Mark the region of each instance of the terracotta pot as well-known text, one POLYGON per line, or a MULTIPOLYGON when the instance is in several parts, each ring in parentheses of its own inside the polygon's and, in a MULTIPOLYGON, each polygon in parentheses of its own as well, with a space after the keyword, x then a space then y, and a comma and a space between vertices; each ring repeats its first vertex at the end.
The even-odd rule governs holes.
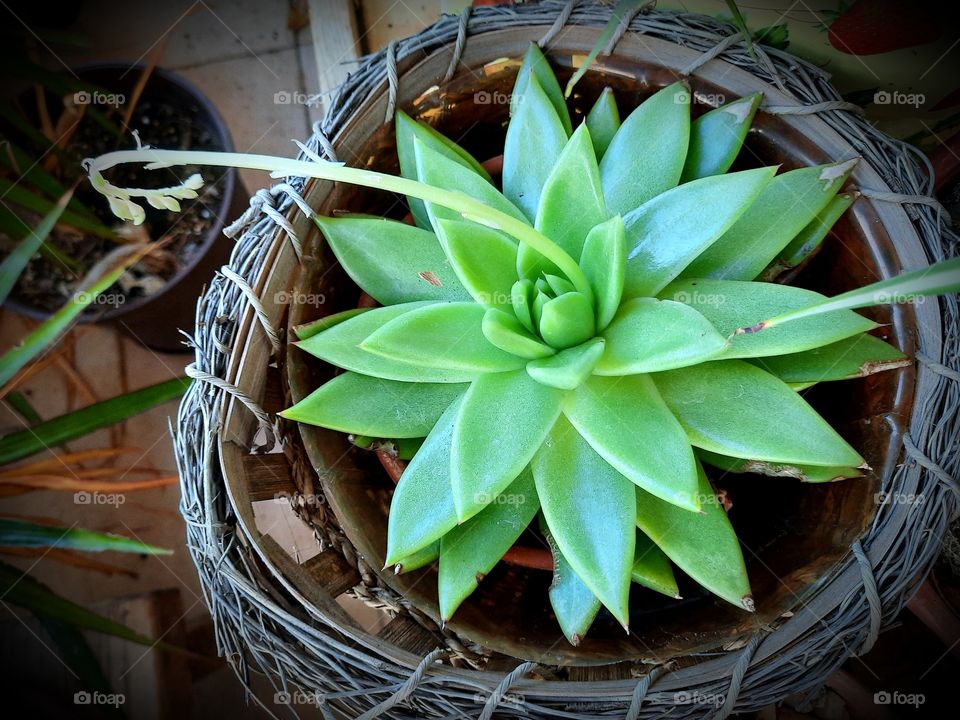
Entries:
MULTIPOLYGON (((874 517, 878 478, 889 475, 899 461, 899 438, 912 413, 915 371, 910 367, 857 381, 812 388, 805 396, 862 453, 876 473, 856 480, 810 487, 787 479, 743 475, 711 478, 734 502, 730 517, 744 545, 757 611, 750 615, 714 597, 685 578, 680 578, 682 601, 668 599, 638 587, 631 592, 631 636, 603 611, 580 646, 572 647, 564 639, 552 614, 547 594, 551 573, 501 562, 446 625, 465 638, 507 655, 553 664, 596 664, 636 658, 666 659, 720 647, 789 612, 824 583, 874 517)), ((444 73, 447 58, 441 53, 402 65, 399 102, 403 109, 460 141, 478 158, 501 152, 508 105, 475 103, 476 94, 483 89, 488 97, 508 97, 522 53, 545 29, 536 27, 491 32, 470 39, 458 75, 440 89, 429 90, 444 73)), ((353 448, 343 434, 303 425, 299 433, 342 529, 370 568, 383 568, 387 522, 393 482, 372 453, 353 448)), ((894 274, 913 261, 919 243, 905 215, 860 198, 837 225, 821 254, 798 276, 796 284, 833 294, 894 274)), ((575 123, 607 84, 613 88, 624 116, 650 94, 678 79, 673 69, 689 62, 682 49, 665 41, 626 35, 613 56, 604 60, 604 72, 588 72, 570 101, 575 123)), ((776 116, 760 111, 737 168, 780 163, 784 170, 850 157, 850 147, 820 119, 812 116, 776 116)), ((293 293, 323 293, 327 304, 290 306, 290 327, 357 305, 360 291, 341 270, 317 231, 305 239, 305 261, 294 274, 293 293)), ((377 170, 398 173, 392 124, 383 122, 384 104, 372 96, 336 140, 341 157, 360 158, 377 170)), ((315 183, 306 197, 322 215, 340 210, 402 217, 407 210, 393 197, 362 188, 315 183)), ((696 94, 731 99, 763 89, 772 105, 790 104, 777 90, 733 66, 711 62, 689 80, 696 94)), ((435 568, 397 576, 390 570, 379 572, 380 580, 438 621, 435 568)), ((286 373, 294 402, 334 375, 334 369, 292 347, 287 354, 286 373)), ((596 40, 596 29, 570 27, 552 45, 549 53, 562 85, 572 72, 572 57, 585 54, 596 40)), ((888 339, 908 353, 915 350, 915 307, 900 306, 864 311, 886 325, 888 339)), ((850 186, 883 187, 884 182, 874 170, 862 162, 853 175, 850 186)), ((536 540, 521 540, 520 546, 536 547, 536 540)), ((697 104, 695 114, 709 109, 697 104)))

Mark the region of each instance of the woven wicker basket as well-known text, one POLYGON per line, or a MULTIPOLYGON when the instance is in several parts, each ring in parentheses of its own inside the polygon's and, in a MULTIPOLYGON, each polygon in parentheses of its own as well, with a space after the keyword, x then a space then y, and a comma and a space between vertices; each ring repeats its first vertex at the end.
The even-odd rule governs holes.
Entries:
MULTIPOLYGON (((959 405, 956 363, 956 298, 882 311, 896 343, 922 360, 916 367, 837 392, 827 412, 844 421, 876 472, 868 481, 769 495, 770 501, 794 500, 798 505, 756 538, 764 546, 750 567, 760 612, 750 617, 703 598, 681 611, 666 609, 634 624, 634 638, 622 639, 598 627, 595 639, 576 649, 567 646, 547 613, 543 572, 511 570, 491 579, 446 629, 437 626, 430 571, 401 578, 380 572, 390 485, 375 463, 336 434, 275 424, 274 413, 313 388, 329 371, 285 346, 290 326, 355 304, 357 291, 334 265, 309 218, 313 210, 400 210, 371 192, 292 179, 258 195, 234 229, 240 235, 236 251, 198 306, 196 383, 182 404, 176 438, 191 545, 217 626, 220 648, 244 679, 251 667, 263 669, 279 690, 305 690, 323 711, 370 717, 575 717, 718 716, 761 707, 792 693, 815 690, 850 654, 870 649, 884 621, 891 621, 928 567, 957 504, 957 448, 950 443, 959 405), (255 503, 282 495, 313 529, 323 550, 302 565, 256 528, 255 503), (392 619, 376 636, 365 632, 335 600, 346 592, 384 610, 392 619), (924 503, 875 503, 881 497, 923 497, 924 503), (799 523, 804 536, 785 537, 782 528, 799 523)), ((754 63, 736 30, 705 17, 650 14, 625 19, 601 65, 580 86, 585 104, 604 82, 634 101, 683 75, 697 94, 731 97, 764 90, 758 132, 748 145, 766 161, 807 164, 862 155, 852 181, 863 195, 818 265, 814 281, 835 291, 944 256, 938 210, 906 148, 878 134, 836 95, 819 70, 781 52, 760 49, 754 63)), ((485 9, 451 18, 372 57, 343 87, 308 145, 318 153, 350 163, 390 169, 394 152, 390 117, 397 106, 429 118, 450 134, 493 143, 507 108, 480 100, 509 92, 518 57, 529 41, 540 41, 562 76, 593 44, 611 8, 546 2, 535 6, 485 9)), ((294 696, 260 699, 268 707, 294 696)))

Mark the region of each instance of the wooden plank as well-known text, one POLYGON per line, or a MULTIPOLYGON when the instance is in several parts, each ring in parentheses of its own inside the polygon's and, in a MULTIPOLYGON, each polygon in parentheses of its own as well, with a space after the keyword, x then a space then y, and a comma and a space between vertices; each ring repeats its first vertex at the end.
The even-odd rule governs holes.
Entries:
MULTIPOLYGON (((309 5, 311 34, 315 59, 317 67, 318 90, 325 93, 343 83, 352 67, 351 61, 356 60, 363 52, 358 25, 358 10, 353 0, 310 0, 309 5)), ((320 111, 321 117, 327 106, 321 102, 320 111)))
POLYGON ((306 561, 302 566, 305 572, 314 579, 317 584, 329 593, 331 597, 335 598, 362 582, 359 573, 355 567, 348 563, 341 553, 335 549, 330 548, 306 561))
POLYGON ((248 487, 249 501, 253 502, 276 499, 293 494, 296 490, 291 474, 290 466, 285 456, 281 452, 271 454, 255 455, 247 454, 241 458, 240 465, 244 480, 248 487))
POLYGON ((377 634, 378 638, 401 648, 416 655, 425 655, 439 646, 437 639, 430 633, 407 615, 400 614, 395 617, 377 634))

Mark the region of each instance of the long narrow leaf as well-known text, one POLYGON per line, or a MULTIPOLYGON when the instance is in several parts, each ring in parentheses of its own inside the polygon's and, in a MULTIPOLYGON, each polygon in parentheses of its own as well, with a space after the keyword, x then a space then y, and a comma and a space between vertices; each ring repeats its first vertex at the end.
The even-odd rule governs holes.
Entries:
POLYGON ((6 257, 0 266, 0 305, 5 301, 21 273, 31 258, 43 244, 63 213, 74 192, 70 190, 59 199, 51 211, 31 230, 29 235, 6 257))
POLYGON ((94 552, 109 551, 158 555, 172 553, 168 549, 152 546, 131 538, 79 528, 51 526, 10 518, 0 518, 0 546, 9 547, 53 547, 94 552))

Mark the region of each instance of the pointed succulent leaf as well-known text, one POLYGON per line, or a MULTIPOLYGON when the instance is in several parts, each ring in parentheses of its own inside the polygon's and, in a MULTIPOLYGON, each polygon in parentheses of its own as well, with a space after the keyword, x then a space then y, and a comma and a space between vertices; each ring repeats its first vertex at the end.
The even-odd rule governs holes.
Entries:
POLYGON ((504 195, 514 204, 521 209, 531 223, 536 219, 542 189, 567 141, 567 133, 557 113, 535 75, 531 74, 520 95, 514 90, 513 100, 518 104, 508 126, 504 147, 502 183, 504 195))
POLYGON ((594 338, 579 346, 569 348, 547 358, 532 360, 526 366, 528 374, 539 383, 566 390, 575 389, 589 377, 604 351, 604 338, 594 338))
POLYGON ((477 373, 500 372, 523 367, 525 361, 492 345, 483 334, 482 323, 485 310, 483 306, 470 302, 458 303, 435 303, 401 315, 370 335, 360 345, 361 349, 377 355, 427 368, 438 368, 477 373))
POLYGON ((772 463, 726 456, 697 448, 696 455, 703 462, 726 472, 759 474, 776 477, 791 477, 807 483, 822 483, 863 476, 861 468, 772 463))
POLYGON ((596 102, 589 112, 585 121, 589 130, 597 160, 601 160, 614 136, 619 128, 621 123, 618 107, 612 89, 608 87, 604 89, 596 102))
POLYGON ((565 392, 538 383, 528 376, 525 370, 484 375, 471 384, 465 395, 456 422, 451 453, 447 462, 451 465, 453 495, 458 516, 462 522, 476 514, 509 485, 528 464, 555 422, 560 411, 565 392))
POLYGON ((602 335, 606 341, 606 349, 594 372, 598 375, 610 376, 654 372, 697 364, 720 355, 727 346, 727 339, 717 331, 703 315, 682 303, 651 298, 635 298, 624 303, 602 335))
POLYGON ((763 96, 760 92, 733 101, 706 113, 691 124, 689 147, 681 179, 683 183, 701 178, 724 174, 731 167, 742 146, 763 96))
POLYGON ((464 393, 466 385, 446 383, 408 383, 367 376, 352 372, 346 372, 332 379, 295 405, 279 414, 287 419, 358 435, 399 438, 425 437, 449 405, 464 393))
POLYGON ((818 293, 800 288, 778 284, 741 281, 691 279, 676 281, 663 290, 660 296, 681 302, 694 308, 710 321, 720 334, 730 339, 729 347, 721 353, 724 358, 759 357, 804 351, 825 345, 874 329, 877 323, 849 310, 836 312, 829 315, 801 320, 782 327, 775 327, 760 333, 747 333, 735 334, 736 330, 786 311, 808 307, 827 298, 818 293))
POLYGON ((315 220, 337 258, 353 281, 381 304, 388 305, 425 300, 455 301, 469 300, 470 296, 454 273, 435 235, 429 231, 381 217, 354 216, 336 218, 316 217, 315 220))
POLYGON ((740 544, 721 503, 717 499, 702 469, 698 465, 698 494, 703 498, 702 513, 691 513, 665 502, 639 488, 636 489, 637 525, 681 570, 706 589, 734 605, 752 611, 754 607, 740 544))
POLYGON ((569 422, 561 416, 534 458, 532 465, 537 491, 547 524, 563 555, 580 578, 611 612, 625 628, 629 623, 628 601, 635 546, 635 493, 633 484, 601 458, 569 422))
MULTIPOLYGON (((486 181, 491 182, 489 174, 467 151, 428 125, 416 121, 399 109, 396 115, 396 137, 401 176, 413 180, 422 180, 418 173, 414 143, 415 139, 456 162, 472 170, 486 181)), ((423 201, 416 198, 408 198, 411 211, 418 226, 427 229, 432 227, 423 201)))
POLYGON ((524 55, 522 63, 516 80, 511 98, 511 117, 517 113, 531 76, 535 76, 538 83, 553 107, 568 136, 572 131, 572 125, 563 93, 548 61, 536 43, 531 43, 524 55))
POLYGON ((549 274, 544 274, 543 278, 549 289, 556 296, 576 291, 575 286, 568 280, 557 275, 547 273, 549 274))
POLYGON ((596 226, 588 233, 580 258, 580 266, 592 289, 596 306, 596 319, 597 329, 601 331, 611 322, 620 304, 623 292, 625 267, 626 239, 624 223, 618 215, 596 226))
POLYGON ((728 230, 754 203, 773 178, 776 168, 765 167, 695 180, 665 192, 624 216, 628 251, 624 295, 631 297, 655 295, 728 230))
POLYGON ((758 279, 762 281, 773 281, 786 271, 799 267, 817 252, 834 224, 852 204, 855 198, 853 193, 841 193, 832 199, 822 211, 801 230, 765 269, 758 279))
POLYGON ((294 331, 299 341, 303 341, 329 329, 347 320, 369 311, 374 308, 361 307, 346 310, 319 318, 315 320, 294 327, 294 331))
POLYGON ((531 314, 534 322, 538 329, 542 318, 542 313, 543 307, 552 297, 537 289, 531 304, 531 314))
POLYGON ((459 281, 473 299, 488 307, 508 307, 512 305, 511 290, 516 278, 517 245, 502 233, 476 223, 438 218, 437 225, 440 242, 459 281))
POLYGON ((443 620, 448 621, 460 605, 476 588, 485 575, 489 573, 511 547, 533 518, 539 508, 538 496, 530 469, 524 469, 508 488, 477 514, 451 530, 442 537, 438 581, 439 609, 443 620))
POLYGON ((555 354, 555 350, 542 342, 526 330, 514 315, 494 308, 489 308, 483 316, 482 327, 483 334, 489 342, 504 351, 522 358, 531 359, 546 358, 555 354))
POLYGON ((633 375, 620 378, 592 377, 570 395, 564 409, 565 415, 584 438, 606 462, 637 485, 669 502, 694 512, 699 509, 694 455, 683 429, 664 402, 648 375, 633 375))
POLYGON ((341 368, 368 375, 393 380, 411 382, 444 382, 455 383, 468 382, 478 375, 478 371, 429 367, 424 367, 407 362, 386 358, 364 350, 360 346, 368 337, 391 321, 415 310, 429 306, 430 302, 417 302, 372 309, 337 322, 332 326, 297 343, 298 347, 312 355, 341 368))
POLYGON ((679 82, 664 88, 645 101, 628 116, 612 139, 600 164, 600 175, 609 213, 623 215, 678 184, 687 152, 690 125, 689 102, 689 89, 679 82))
POLYGON ((796 463, 816 465, 859 466, 864 461, 849 444, 795 392, 775 377, 748 363, 737 360, 724 360, 653 374, 653 379, 664 400, 686 431, 690 442, 700 448, 722 454, 779 463, 796 463))
POLYGON ((559 349, 571 347, 582 343, 594 336, 595 330, 594 310, 589 300, 580 292, 570 292, 549 300, 543 304, 539 324, 540 334, 549 345, 559 349))
POLYGON ((653 541, 642 532, 637 531, 635 557, 631 573, 632 581, 647 588, 676 599, 680 598, 678 586, 668 557, 653 541))
POLYGON ((515 316, 528 331, 535 332, 536 326, 533 320, 531 306, 536 292, 534 284, 529 279, 522 279, 513 284, 511 291, 511 300, 515 316))
POLYGON ((752 362, 787 383, 805 383, 849 379, 866 376, 886 370, 910 365, 912 361, 898 349, 871 335, 860 334, 850 338, 806 351, 757 359, 752 362))
POLYGON ((394 572, 398 575, 417 570, 432 564, 439 558, 440 552, 440 541, 437 540, 418 551, 411 554, 394 564, 394 572))
POLYGON ((454 401, 441 417, 426 438, 425 442, 403 472, 394 492, 388 517, 386 565, 395 565, 429 547, 457 525, 458 520, 453 500, 449 459, 455 420, 462 402, 462 398, 454 401))
POLYGON ((778 175, 769 183, 754 203, 723 236, 716 241, 687 267, 680 277, 686 278, 714 278, 732 280, 754 280, 767 266, 827 205, 837 194, 856 164, 856 159, 846 162, 802 168, 778 175))
POLYGON ((578 576, 560 550, 541 512, 540 516, 540 528, 550 548, 553 558, 554 570, 553 579, 549 591, 549 597, 559 625, 568 641, 574 646, 578 646, 595 619, 601 607, 601 602, 578 576))

